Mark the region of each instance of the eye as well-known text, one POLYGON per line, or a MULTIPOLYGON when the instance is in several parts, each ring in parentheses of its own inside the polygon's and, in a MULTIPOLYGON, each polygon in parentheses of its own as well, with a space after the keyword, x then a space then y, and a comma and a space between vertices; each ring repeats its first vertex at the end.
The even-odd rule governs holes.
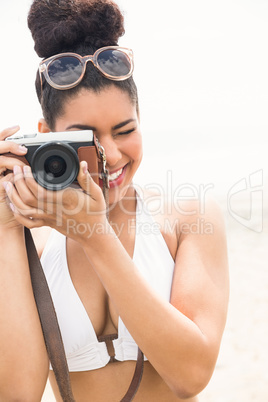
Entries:
POLYGON ((136 128, 133 128, 126 131, 123 131, 116 134, 116 136, 126 135, 130 134, 136 130, 136 128))

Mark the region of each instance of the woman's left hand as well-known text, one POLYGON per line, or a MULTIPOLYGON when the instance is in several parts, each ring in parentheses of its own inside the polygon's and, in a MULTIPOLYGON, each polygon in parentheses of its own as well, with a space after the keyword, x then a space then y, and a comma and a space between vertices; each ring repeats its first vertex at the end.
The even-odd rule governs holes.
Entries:
POLYGON ((14 184, 8 188, 7 195, 10 201, 13 206, 14 216, 17 221, 30 229, 43 226, 49 226, 56 229, 63 234, 76 240, 82 243, 88 243, 89 238, 94 239, 94 233, 100 233, 101 228, 105 231, 108 223, 106 217, 106 205, 101 189, 93 180, 87 170, 87 162, 80 162, 80 171, 77 179, 81 188, 77 188, 69 187, 63 190, 57 191, 49 191, 40 186, 35 180, 29 166, 22 168, 16 165, 14 169, 14 184))

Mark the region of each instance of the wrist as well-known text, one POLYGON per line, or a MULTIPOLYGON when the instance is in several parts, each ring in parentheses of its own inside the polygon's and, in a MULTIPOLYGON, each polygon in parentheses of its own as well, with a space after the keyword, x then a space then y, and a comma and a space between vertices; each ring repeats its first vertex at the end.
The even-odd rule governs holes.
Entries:
POLYGON ((115 235, 105 215, 102 217, 98 216, 94 219, 88 220, 82 223, 75 220, 76 219, 69 218, 65 224, 65 228, 64 233, 67 237, 71 238, 80 243, 82 247, 87 247, 98 248, 99 245, 103 244, 106 236, 111 234, 115 235))
POLYGON ((99 222, 95 225, 91 226, 88 226, 86 234, 82 238, 81 236, 80 242, 84 249, 86 249, 92 254, 97 254, 102 253, 107 243, 113 242, 118 239, 114 231, 106 218, 103 222, 99 222))

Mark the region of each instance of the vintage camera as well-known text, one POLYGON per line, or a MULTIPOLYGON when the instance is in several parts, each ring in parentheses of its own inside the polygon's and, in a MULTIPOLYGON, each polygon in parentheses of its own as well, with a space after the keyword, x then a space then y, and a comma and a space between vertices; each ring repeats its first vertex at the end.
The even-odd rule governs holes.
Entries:
POLYGON ((12 156, 23 161, 26 164, 31 166, 32 172, 35 179, 41 186, 49 190, 61 190, 69 186, 76 181, 79 170, 79 161, 86 160, 88 163, 90 172, 94 180, 98 183, 98 155, 94 140, 93 132, 90 130, 85 130, 81 131, 55 132, 30 134, 22 135, 17 133, 10 137, 6 138, 7 141, 11 141, 26 146, 28 150, 27 154, 22 157, 10 154, 5 155, 12 156))

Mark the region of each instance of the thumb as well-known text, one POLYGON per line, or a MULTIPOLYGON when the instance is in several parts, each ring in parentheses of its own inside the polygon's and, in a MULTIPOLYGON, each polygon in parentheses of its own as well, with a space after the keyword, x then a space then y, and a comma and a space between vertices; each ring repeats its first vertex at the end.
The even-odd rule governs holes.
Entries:
POLYGON ((77 177, 78 182, 81 187, 85 193, 89 194, 92 198, 95 198, 96 194, 95 195, 96 191, 95 187, 98 187, 94 181, 93 180, 88 170, 88 165, 86 161, 82 161, 81 163, 80 161, 80 168, 79 173, 77 177))

